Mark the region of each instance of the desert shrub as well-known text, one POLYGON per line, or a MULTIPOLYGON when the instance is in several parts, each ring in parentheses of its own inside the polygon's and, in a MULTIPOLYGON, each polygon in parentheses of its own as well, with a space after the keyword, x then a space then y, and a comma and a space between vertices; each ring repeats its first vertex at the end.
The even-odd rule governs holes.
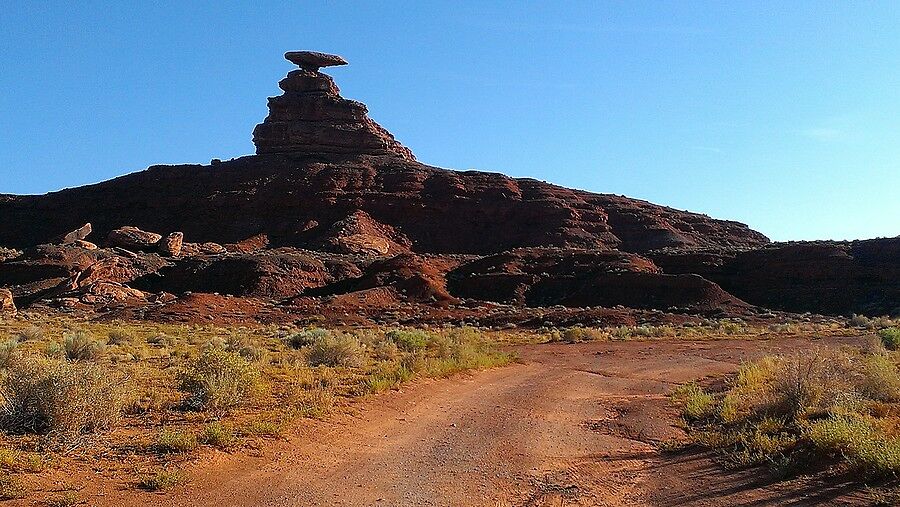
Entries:
POLYGON ((185 453, 190 452, 196 449, 198 445, 198 439, 194 434, 189 432, 180 430, 162 429, 158 436, 154 447, 158 452, 165 453, 185 453))
POLYGON ((11 260, 21 256, 24 253, 20 250, 12 249, 13 248, 0 247, 0 262, 3 262, 7 260, 11 260))
POLYGON ((107 369, 95 364, 73 363, 47 358, 27 357, 14 362, 2 380, 3 408, 0 422, 5 430, 11 432, 26 432, 51 435, 62 440, 71 440, 81 435, 109 428, 118 421, 124 404, 125 392, 120 379, 107 369))
POLYGON ((102 356, 105 349, 105 344, 84 331, 75 331, 64 336, 63 345, 63 351, 66 358, 73 361, 90 361, 95 360, 102 356))
POLYGON ((218 421, 214 421, 204 426, 199 440, 203 443, 209 445, 222 448, 228 447, 234 443, 235 439, 232 429, 218 421))
POLYGON ((249 398, 258 386, 259 375, 256 369, 246 360, 238 354, 218 348, 212 347, 206 349, 179 374, 179 389, 187 394, 184 402, 187 407, 198 410, 207 410, 217 412, 225 411, 240 404, 249 398))
POLYGON ((17 337, 20 342, 33 341, 39 341, 43 340, 45 336, 44 331, 40 327, 34 326, 30 326, 23 329, 18 332, 17 337))
POLYGON ((881 477, 896 475, 900 470, 900 439, 888 436, 876 429, 871 422, 861 417, 847 416, 833 416, 824 420, 812 422, 805 434, 819 450, 835 454, 846 460, 855 468, 864 473, 881 477))
POLYGON ((18 478, 7 473, 0 473, 0 500, 12 500, 22 498, 26 496, 28 492, 26 488, 18 478))
POLYGON ((399 348, 394 341, 386 339, 381 339, 373 342, 372 347, 372 354, 377 360, 384 361, 393 361, 399 358, 400 354, 399 348))
POLYGON ((318 386, 308 390, 303 391, 295 400, 295 406, 299 415, 303 417, 316 418, 321 417, 330 411, 334 404, 334 394, 330 389, 322 386, 318 386))
POLYGON ((828 348, 821 348, 808 353, 775 358, 770 380, 771 408, 777 413, 794 417, 798 415, 824 413, 853 405, 859 401, 859 393, 855 385, 860 381, 859 363, 858 358, 848 353, 828 348))
POLYGON ((853 327, 868 329, 874 329, 874 324, 873 320, 863 315, 859 315, 854 313, 849 320, 848 324, 853 327))
POLYGON ((397 388, 403 383, 411 379, 415 376, 415 372, 409 365, 402 362, 386 362, 378 365, 374 371, 362 379, 358 391, 359 394, 377 393, 397 388))
POLYGON ((447 358, 451 357, 454 348, 457 344, 451 337, 439 334, 434 334, 429 336, 429 338, 426 344, 426 351, 430 356, 440 358, 447 358))
POLYGON ((67 491, 60 495, 47 500, 46 503, 47 507, 72 507, 81 503, 80 499, 75 491, 67 491))
POLYGON ((859 386, 862 393, 866 398, 877 401, 890 402, 900 400, 900 374, 896 365, 887 354, 874 354, 861 357, 862 373, 859 380, 859 386))
POLYGON ((134 341, 134 336, 129 331, 122 329, 117 329, 109 332, 107 336, 107 344, 112 345, 119 345, 126 344, 130 343, 134 341))
POLYGON ((878 332, 878 335, 887 350, 897 350, 900 346, 900 327, 892 327, 883 329, 878 332))
POLYGON ((304 330, 288 335, 285 339, 287 345, 293 348, 298 349, 313 345, 317 340, 329 337, 332 333, 326 329, 318 328, 313 328, 311 329, 304 330))
POLYGON ((604 333, 598 329, 585 328, 576 326, 567 328, 561 332, 560 339, 568 343, 575 343, 589 341, 596 341, 604 339, 605 337, 604 333))
POLYGON ((147 338, 147 343, 154 346, 164 348, 171 347, 175 346, 177 342, 177 338, 163 333, 158 333, 147 338))
POLYGON ((426 331, 414 329, 407 330, 405 329, 396 329, 387 332, 385 335, 386 338, 396 343, 399 349, 407 352, 411 352, 425 349, 431 337, 426 331))
POLYGON ((619 326, 614 328, 609 331, 611 339, 620 340, 626 340, 632 337, 632 328, 625 326, 619 326))
POLYGON ((249 361, 254 362, 265 362, 268 357, 268 352, 265 348, 255 345, 246 335, 240 334, 231 334, 225 341, 225 349, 237 353, 249 361))
POLYGON ((13 338, 0 342, 0 368, 8 368, 19 355, 19 342, 13 338))
POLYGON ((364 350, 357 338, 348 334, 338 333, 330 333, 316 339, 309 347, 308 356, 309 365, 315 366, 319 365, 353 367, 362 365, 364 358, 364 350))
POLYGON ((847 463, 861 473, 882 477, 900 473, 900 419, 892 402, 900 400, 900 377, 892 356, 886 353, 867 354, 846 350, 821 348, 788 356, 770 356, 753 363, 743 365, 721 393, 705 393, 693 387, 683 389, 673 397, 681 403, 685 419, 692 423, 694 442, 724 451, 729 462, 741 466, 764 463, 782 469, 789 463, 794 469, 805 461, 809 452, 847 463), (794 458, 796 449, 801 449, 799 462, 794 458))
POLYGON ((715 398, 695 383, 689 383, 678 387, 673 393, 673 397, 682 403, 682 416, 689 420, 701 420, 710 417, 716 409, 715 398))
POLYGON ((137 486, 141 489, 148 491, 160 491, 172 488, 183 481, 181 474, 177 470, 161 469, 142 478, 138 481, 137 486))

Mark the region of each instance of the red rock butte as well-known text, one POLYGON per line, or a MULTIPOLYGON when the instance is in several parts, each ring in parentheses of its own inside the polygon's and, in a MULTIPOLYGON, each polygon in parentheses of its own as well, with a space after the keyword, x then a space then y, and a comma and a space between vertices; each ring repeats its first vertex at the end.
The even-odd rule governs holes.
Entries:
POLYGON ((629 322, 615 307, 682 314, 765 315, 771 309, 801 312, 884 314, 900 310, 900 238, 849 243, 775 244, 745 225, 625 197, 570 189, 531 179, 477 171, 460 172, 424 165, 385 129, 369 118, 364 104, 342 97, 332 78, 317 69, 346 62, 342 57, 312 52, 288 52, 286 58, 299 66, 278 83, 284 94, 268 99, 269 114, 252 132, 257 154, 204 165, 157 166, 97 184, 36 196, 0 195, 0 246, 25 250, 21 255, 0 257, 0 285, 19 305, 72 306, 91 311, 165 320, 220 318, 282 320, 313 312, 353 322, 388 318, 395 322, 525 323, 535 325, 558 322, 629 322))

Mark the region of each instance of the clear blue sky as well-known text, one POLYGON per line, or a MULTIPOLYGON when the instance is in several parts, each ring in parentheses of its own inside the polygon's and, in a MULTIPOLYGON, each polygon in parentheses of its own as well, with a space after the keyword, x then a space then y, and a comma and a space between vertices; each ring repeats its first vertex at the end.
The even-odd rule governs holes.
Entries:
POLYGON ((251 131, 266 115, 266 97, 278 94, 277 81, 293 67, 281 58, 284 50, 311 49, 342 54, 352 65, 330 70, 345 96, 368 103, 372 117, 390 130, 424 162, 448 168, 497 171, 600 192, 622 194, 744 222, 777 240, 866 238, 900 233, 900 2, 632 2, 480 2, 48 2, 13 1, 4 6, 0 22, 0 193, 39 193, 103 180, 158 163, 203 163, 252 153, 251 131))

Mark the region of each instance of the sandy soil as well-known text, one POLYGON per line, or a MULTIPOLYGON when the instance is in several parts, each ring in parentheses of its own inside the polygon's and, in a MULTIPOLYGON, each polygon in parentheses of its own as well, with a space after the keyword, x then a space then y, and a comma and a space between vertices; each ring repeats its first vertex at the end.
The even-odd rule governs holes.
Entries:
MULTIPOLYGON (((254 455, 218 453, 193 465, 190 484, 165 493, 142 493, 126 488, 109 490, 89 500, 89 505, 244 506, 344 505, 375 506, 485 506, 798 505, 861 504, 863 496, 840 482, 827 484, 817 477, 773 483, 760 471, 725 472, 706 454, 669 455, 658 452, 653 443, 683 436, 674 424, 678 418, 666 395, 677 383, 734 371, 742 361, 765 354, 818 346, 826 341, 790 339, 776 341, 671 341, 536 345, 518 348, 522 364, 439 381, 420 382, 401 391, 382 395, 361 404, 354 412, 311 424, 290 440, 271 443, 254 455)), ((831 344, 852 343, 854 339, 826 339, 831 344)))

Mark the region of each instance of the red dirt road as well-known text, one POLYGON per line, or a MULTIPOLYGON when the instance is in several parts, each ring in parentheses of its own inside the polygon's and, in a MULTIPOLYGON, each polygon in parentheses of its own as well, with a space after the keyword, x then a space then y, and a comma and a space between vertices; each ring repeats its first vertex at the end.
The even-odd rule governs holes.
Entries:
POLYGON ((669 455, 658 452, 653 442, 679 437, 682 432, 673 425, 678 418, 666 395, 676 383, 734 371, 742 361, 765 354, 828 344, 854 343, 854 339, 803 340, 787 339, 776 341, 667 341, 537 345, 518 348, 523 364, 440 381, 423 382, 363 403, 356 412, 315 423, 287 442, 276 442, 256 456, 219 454, 190 471, 191 483, 164 494, 137 493, 124 489, 89 500, 89 504, 191 506, 290 506, 321 505, 385 506, 495 506, 786 505, 860 504, 862 496, 839 484, 829 488, 811 478, 771 484, 757 471, 727 473, 705 455, 669 455))

